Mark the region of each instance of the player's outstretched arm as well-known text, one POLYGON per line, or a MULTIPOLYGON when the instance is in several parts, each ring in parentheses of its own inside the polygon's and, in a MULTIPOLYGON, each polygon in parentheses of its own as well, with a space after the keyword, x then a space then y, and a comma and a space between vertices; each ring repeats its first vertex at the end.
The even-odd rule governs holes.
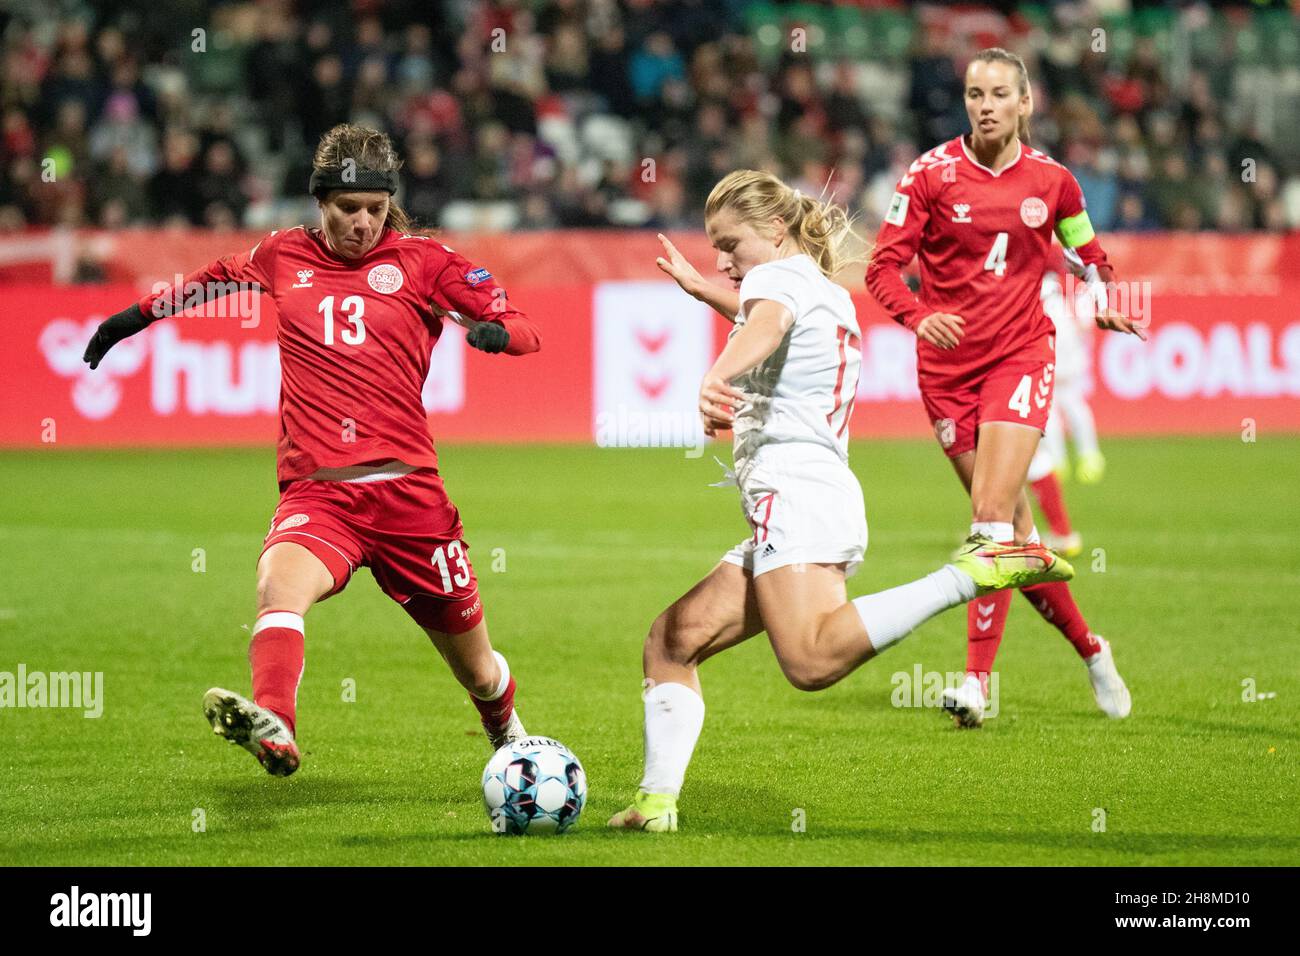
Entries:
POLYGON ((92 370, 96 369, 108 351, 118 342, 133 335, 147 327, 151 321, 144 313, 137 302, 129 307, 114 314, 103 321, 98 327, 88 344, 83 355, 83 361, 89 364, 92 370))
POLYGON ((889 209, 882 222, 870 255, 865 277, 867 289, 891 318, 908 329, 917 331, 920 324, 932 311, 910 290, 901 273, 917 256, 929 218, 927 181, 924 175, 909 176, 901 180, 893 196, 889 209))
POLYGON ((787 307, 771 300, 757 300, 750 309, 745 325, 729 339, 727 345, 703 380, 700 392, 699 409, 706 434, 712 437, 718 430, 730 428, 735 419, 734 407, 745 398, 740 390, 730 384, 732 380, 754 369, 777 349, 794 322, 794 316, 787 307))
POLYGON ((432 282, 432 310, 435 315, 448 316, 469 330, 466 341, 470 346, 483 352, 522 355, 537 351, 541 348, 541 334, 534 321, 509 302, 505 289, 498 284, 487 269, 479 267, 445 246, 430 249, 441 257, 437 264, 437 273, 432 282))
POLYGON ((169 317, 199 303, 239 292, 242 284, 270 292, 270 260, 274 257, 278 242, 274 231, 246 253, 225 256, 185 276, 182 282, 169 286, 162 285, 131 306, 109 317, 100 324, 87 346, 82 358, 93 371, 116 343, 143 330, 155 321, 169 317))
POLYGON ((1065 251, 1067 263, 1074 273, 1082 276, 1095 302, 1095 322, 1100 329, 1133 334, 1146 341, 1144 329, 1146 323, 1129 317, 1110 305, 1110 294, 1115 288, 1115 273, 1095 233, 1083 203, 1082 191, 1074 177, 1065 171, 1062 186, 1062 197, 1059 208, 1061 215, 1055 225, 1055 232, 1065 251))
POLYGON ((656 259, 656 265, 676 282, 688 294, 711 307, 733 324, 740 308, 738 292, 726 289, 705 279, 663 234, 657 235, 664 249, 665 255, 656 259))

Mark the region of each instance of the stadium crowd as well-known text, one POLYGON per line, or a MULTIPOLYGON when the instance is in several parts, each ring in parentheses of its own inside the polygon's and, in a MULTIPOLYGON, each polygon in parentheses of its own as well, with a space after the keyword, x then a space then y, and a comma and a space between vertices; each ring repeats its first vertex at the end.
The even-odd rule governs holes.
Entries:
POLYGON ((1036 87, 1032 143, 1067 164, 1080 180, 1098 230, 1280 230, 1300 228, 1300 84, 1293 13, 1186 3, 1127 11, 1127 0, 953 8, 878 3, 776 5, 733 0, 393 0, 146 3, 142 0, 13 0, 1 14, 0 231, 55 225, 113 228, 160 223, 261 229, 305 221, 311 150, 323 130, 348 119, 392 132, 406 159, 401 200, 418 222, 452 228, 697 227, 707 190, 726 172, 739 167, 769 168, 814 195, 827 187, 873 230, 902 171, 920 152, 966 129, 959 68, 974 49, 999 43, 1025 55, 1036 87))

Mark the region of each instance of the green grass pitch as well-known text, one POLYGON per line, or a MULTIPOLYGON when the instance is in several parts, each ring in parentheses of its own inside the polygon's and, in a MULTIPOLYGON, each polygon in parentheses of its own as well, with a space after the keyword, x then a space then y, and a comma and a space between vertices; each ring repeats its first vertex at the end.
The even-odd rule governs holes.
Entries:
MULTIPOLYGON (((1297 482, 1300 439, 1263 436, 1253 445, 1232 438, 1107 441, 1110 471, 1100 487, 1065 486, 1085 547, 1074 591, 1094 628, 1111 639, 1135 700, 1131 719, 1109 722, 1095 710, 1084 669, 1060 635, 1017 598, 999 659, 1001 712, 980 731, 957 732, 938 710, 892 706, 895 673, 963 668, 965 614, 951 611, 828 691, 806 695, 786 685, 763 637, 724 654, 702 667, 708 718, 682 799, 681 833, 671 836, 606 832, 603 821, 628 801, 641 773, 640 645, 649 622, 747 532, 732 491, 707 487, 720 476, 710 453, 691 460, 681 450, 450 446, 440 450, 449 491, 462 511, 493 635, 520 680, 520 712, 530 730, 564 740, 586 764, 591 797, 579 826, 564 838, 500 838, 489 832, 478 783, 488 752, 473 710, 423 634, 360 571, 344 594, 312 609, 298 715, 303 767, 292 779, 270 779, 245 752, 212 738, 198 705, 210 684, 248 690, 246 646, 253 608, 254 561, 276 499, 270 450, 0 454, 0 671, 103 671, 104 716, 91 720, 72 710, 0 710, 0 864, 177 864, 1013 864, 1300 864, 1297 482), (1243 701, 1243 680, 1274 697, 1243 701)), ((932 570, 958 542, 969 515, 958 485, 931 442, 856 442, 851 457, 866 494, 872 544, 849 594, 884 588, 932 570)))

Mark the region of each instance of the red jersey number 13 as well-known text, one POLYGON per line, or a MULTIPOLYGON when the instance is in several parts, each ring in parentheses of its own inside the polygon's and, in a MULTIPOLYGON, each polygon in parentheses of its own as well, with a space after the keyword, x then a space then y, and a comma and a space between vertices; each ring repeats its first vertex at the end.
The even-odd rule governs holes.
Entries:
MULTIPOLYGON (((342 329, 340 336, 343 343, 354 346, 362 343, 365 338, 365 328, 363 320, 365 300, 359 295, 350 295, 343 299, 340 305, 340 312, 351 328, 342 329)), ((324 297, 317 310, 324 315, 323 341, 325 345, 333 345, 335 337, 334 295, 324 297)))

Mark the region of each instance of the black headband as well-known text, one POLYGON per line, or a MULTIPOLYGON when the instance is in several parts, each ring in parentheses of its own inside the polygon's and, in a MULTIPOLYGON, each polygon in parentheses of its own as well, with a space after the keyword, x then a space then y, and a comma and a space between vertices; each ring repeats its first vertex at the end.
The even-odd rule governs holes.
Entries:
POLYGON ((312 195, 317 197, 330 190, 339 189, 351 191, 385 191, 391 195, 396 193, 399 180, 397 171, 383 171, 359 169, 348 170, 346 174, 342 168, 313 169, 309 183, 309 190, 312 195))

